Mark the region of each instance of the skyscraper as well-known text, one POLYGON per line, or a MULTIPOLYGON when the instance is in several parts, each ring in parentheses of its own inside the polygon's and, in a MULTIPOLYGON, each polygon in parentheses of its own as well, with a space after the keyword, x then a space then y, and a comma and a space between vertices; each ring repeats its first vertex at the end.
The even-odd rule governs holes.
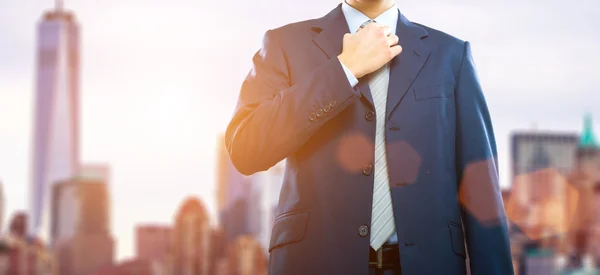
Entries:
POLYGON ((250 179, 237 171, 230 159, 229 155, 226 150, 224 135, 221 135, 218 142, 217 163, 217 208, 220 216, 240 198, 247 196, 247 187, 244 187, 250 179))
POLYGON ((110 177, 110 167, 108 164, 94 163, 85 163, 81 165, 79 171, 78 176, 88 179, 94 179, 99 180, 108 184, 111 182, 110 177))
POLYGON ((568 229, 568 224, 572 209, 568 207, 576 195, 576 191, 567 179, 576 164, 575 153, 578 142, 578 134, 535 131, 512 134, 512 189, 509 201, 505 206, 507 212, 515 226, 532 240, 536 240, 563 235, 568 229))
POLYGON ((141 225, 136 227, 136 255, 138 259, 165 262, 167 256, 172 242, 172 229, 170 226, 160 225, 151 225, 141 225))
POLYGON ((32 179, 30 194, 30 221, 29 232, 46 240, 50 230, 50 213, 51 185, 56 182, 72 178, 78 170, 79 158, 79 28, 72 13, 63 9, 61 0, 57 0, 55 9, 44 14, 38 27, 37 79, 36 83, 33 148, 32 179))
POLYGON ((114 243, 110 229, 110 197, 106 182, 97 177, 86 178, 85 176, 79 176, 69 180, 60 182, 53 185, 52 216, 52 239, 59 263, 59 274, 63 275, 76 274, 91 274, 103 265, 112 264, 114 256, 114 243))
POLYGON ((251 191, 251 187, 250 183, 252 179, 239 173, 232 163, 226 150, 224 135, 221 135, 218 144, 217 161, 218 165, 217 170, 217 212, 220 224, 224 230, 225 236, 228 241, 232 241, 238 235, 250 233, 248 226, 249 203, 251 191))
POLYGON ((534 131, 530 132, 521 132, 512 134, 512 150, 511 154, 512 172, 512 180, 521 175, 547 168, 555 169, 559 173, 564 176, 568 175, 575 166, 575 157, 574 153, 578 145, 578 135, 575 133, 557 133, 549 132, 534 131))
MULTIPOLYGON (((100 183, 94 188, 99 188, 98 192, 98 196, 106 196, 106 198, 101 198, 95 204, 107 206, 90 206, 108 210, 108 195, 106 195, 109 183, 109 165, 89 164, 81 164, 81 168, 75 177, 69 180, 60 181, 52 183, 51 194, 51 207, 50 222, 51 228, 48 241, 53 247, 57 242, 66 241, 70 241, 78 231, 82 217, 82 210, 86 202, 83 201, 83 193, 91 188, 88 183, 100 183)), ((107 218, 105 228, 109 227, 107 218)), ((96 199, 100 197, 95 197, 91 199, 96 199)), ((107 213, 101 215, 108 215, 107 213)))
POLYGON ((195 198, 187 198, 180 207, 175 218, 173 230, 172 255, 173 259, 172 263, 171 274, 177 275, 181 274, 192 275, 209 275, 212 268, 209 259, 211 259, 210 240, 212 233, 210 227, 206 210, 202 202, 195 198))
POLYGON ((245 176, 238 172, 232 163, 226 150, 223 136, 220 137, 218 149, 218 169, 217 188, 218 210, 219 219, 227 241, 231 242, 238 236, 250 234, 255 236, 263 249, 267 251, 273 222, 273 213, 278 203, 280 191, 282 186, 285 166, 285 160, 267 170, 249 176, 245 176))
POLYGON ((250 234, 255 236, 266 252, 272 227, 274 210, 278 203, 279 196, 283 181, 285 160, 267 170, 249 176, 245 176, 238 172, 232 163, 226 150, 224 136, 220 136, 218 149, 217 194, 219 219, 226 238, 230 242, 240 235, 250 234))
POLYGON ((267 252, 274 220, 274 212, 278 203, 283 181, 285 165, 285 161, 283 161, 266 171, 258 173, 252 176, 252 189, 250 198, 250 202, 248 206, 249 216, 248 221, 249 223, 250 233, 254 234, 257 240, 266 254, 267 252))
POLYGON ((251 235, 241 235, 234 240, 230 245, 229 250, 228 263, 228 275, 267 275, 267 265, 268 263, 266 254, 262 249, 260 243, 251 235))
POLYGON ((107 183, 97 178, 88 178, 81 176, 71 179, 53 184, 52 213, 51 217, 52 223, 51 237, 55 241, 62 239, 69 240, 78 234, 110 234, 110 197, 107 183))

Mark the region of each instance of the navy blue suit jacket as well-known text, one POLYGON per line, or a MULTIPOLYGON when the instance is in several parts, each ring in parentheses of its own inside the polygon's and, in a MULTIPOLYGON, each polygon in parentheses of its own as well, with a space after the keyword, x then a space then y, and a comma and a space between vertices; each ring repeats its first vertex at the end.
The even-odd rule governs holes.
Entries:
MULTIPOLYGON (((240 172, 247 175, 265 170, 286 158, 287 163, 269 249, 270 255, 269 274, 274 275, 311 275, 328 274, 363 275, 368 273, 369 235, 372 202, 375 122, 370 113, 375 110, 366 80, 352 88, 337 57, 341 53, 343 35, 349 32, 340 5, 324 17, 291 24, 266 32, 262 47, 253 58, 253 68, 242 85, 238 105, 226 133, 226 145, 233 163, 240 172)), ((400 13, 396 29, 403 52, 392 60, 387 104, 386 127, 387 157, 403 275, 466 275, 466 258, 468 253, 472 275, 509 275, 513 272, 506 221, 498 179, 496 146, 490 117, 473 62, 469 43, 433 29, 411 22, 400 13)))

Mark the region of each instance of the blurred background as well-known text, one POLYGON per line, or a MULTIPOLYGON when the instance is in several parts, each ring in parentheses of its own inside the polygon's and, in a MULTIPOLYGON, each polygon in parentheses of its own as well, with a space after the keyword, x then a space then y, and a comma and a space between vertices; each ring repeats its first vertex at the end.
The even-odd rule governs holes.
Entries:
MULTIPOLYGON (((223 145, 223 134, 235 106, 239 89, 266 30, 292 22, 320 17, 339 4, 339 0, 274 1, 138 0, 0 0, 0 274, 198 274, 265 275, 273 209, 277 203, 285 163, 249 177, 238 174, 230 163, 223 145)), ((472 42, 473 53, 492 116, 498 146, 502 189, 510 224, 515 267, 518 274, 593 274, 600 265, 600 144, 596 134, 600 126, 592 118, 600 118, 600 95, 597 90, 600 38, 600 4, 597 0, 541 1, 422 0, 397 2, 402 13, 410 19, 472 42)))

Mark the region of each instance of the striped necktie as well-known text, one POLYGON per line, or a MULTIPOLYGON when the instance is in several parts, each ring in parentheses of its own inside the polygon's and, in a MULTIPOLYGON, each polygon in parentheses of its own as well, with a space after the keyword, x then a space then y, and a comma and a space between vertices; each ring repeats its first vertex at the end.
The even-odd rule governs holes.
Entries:
MULTIPOLYGON (((374 250, 378 250, 392 235, 395 231, 395 227, 390 188, 386 153, 385 132, 386 107, 389 79, 389 63, 368 76, 368 82, 375 106, 376 120, 375 148, 374 179, 374 184, 372 210, 371 231, 370 240, 371 246, 374 250)), ((361 28, 375 21, 369 20, 362 25, 361 28)))

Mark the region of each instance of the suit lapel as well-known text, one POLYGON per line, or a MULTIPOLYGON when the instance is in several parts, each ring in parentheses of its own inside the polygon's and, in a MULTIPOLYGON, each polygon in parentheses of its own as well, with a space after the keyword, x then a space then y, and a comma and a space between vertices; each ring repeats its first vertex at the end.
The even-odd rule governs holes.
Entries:
POLYGON ((401 53, 391 61, 390 68, 390 80, 388 89, 388 93, 386 109, 386 117, 388 120, 396 107, 406 94, 408 90, 418 75, 421 69, 429 57, 431 50, 421 39, 428 35, 426 30, 408 21, 408 19, 399 13, 396 30, 396 34, 399 38, 399 43, 403 49, 401 53))
MULTIPOLYGON (((341 3, 338 6, 325 16, 317 21, 317 26, 313 27, 312 30, 318 33, 313 39, 314 43, 330 58, 335 58, 342 52, 343 38, 344 34, 350 33, 347 22, 341 9, 341 3)), ((359 84, 357 84, 358 91, 362 94, 361 98, 365 100, 370 104, 371 108, 374 108, 373 100, 371 94, 367 81, 359 78, 359 84)))

